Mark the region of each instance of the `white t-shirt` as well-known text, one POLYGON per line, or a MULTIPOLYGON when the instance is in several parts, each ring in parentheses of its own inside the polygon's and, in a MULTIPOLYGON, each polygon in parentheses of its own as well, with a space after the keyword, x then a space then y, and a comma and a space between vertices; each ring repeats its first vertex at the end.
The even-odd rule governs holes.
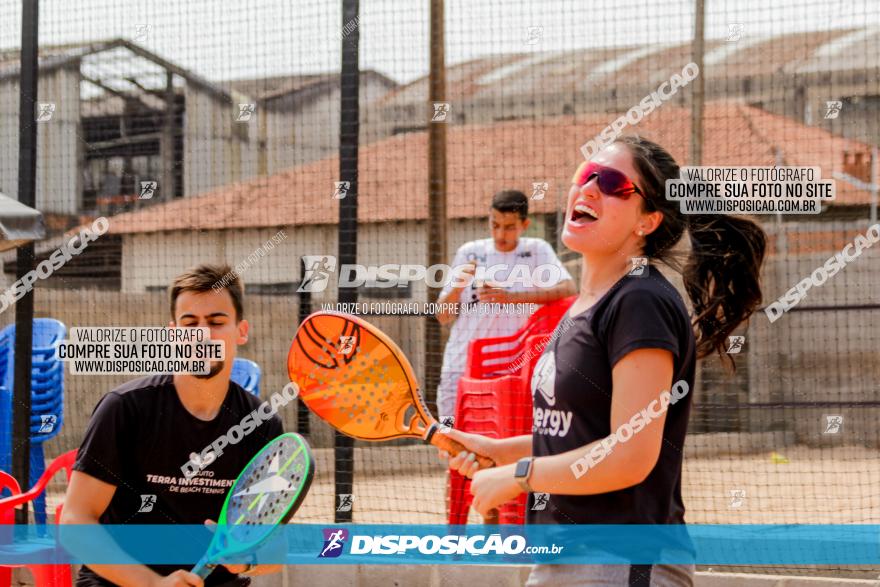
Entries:
MULTIPOLYGON (((441 414, 446 415, 451 413, 448 403, 450 394, 453 402, 458 381, 466 366, 468 344, 472 339, 509 336, 521 329, 538 306, 534 304, 485 304, 477 300, 477 290, 482 274, 488 274, 483 282, 500 284, 506 291, 519 292, 553 286, 571 277, 559 260, 551 246, 544 239, 520 237, 513 252, 500 252, 496 250, 493 239, 489 238, 469 242, 459 247, 452 264, 455 268, 475 260, 478 267, 476 277, 472 283, 462 291, 459 300, 449 300, 462 304, 445 348, 440 385, 438 391, 438 403, 446 399, 446 409, 440 408, 441 414)), ((448 294, 455 285, 451 282, 444 287, 441 296, 448 294)))

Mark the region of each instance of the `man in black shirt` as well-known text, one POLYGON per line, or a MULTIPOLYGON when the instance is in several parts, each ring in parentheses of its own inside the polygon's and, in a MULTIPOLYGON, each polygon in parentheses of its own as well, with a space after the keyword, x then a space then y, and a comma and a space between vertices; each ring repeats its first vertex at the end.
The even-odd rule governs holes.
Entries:
MULTIPOLYGON (((237 346, 247 341, 249 325, 243 317, 241 281, 234 279, 228 285, 224 277, 232 272, 228 266, 202 265, 177 277, 170 289, 172 327, 210 327, 212 340, 225 343, 225 360, 213 362, 209 375, 151 375, 131 381, 105 394, 95 409, 78 453, 66 498, 61 524, 201 524, 216 518, 222 508, 226 493, 251 458, 270 440, 284 433, 281 421, 277 414, 259 424, 253 432, 207 460, 205 449, 260 406, 260 400, 229 380, 237 346), (195 461, 201 469, 193 477, 191 465, 195 461)), ((146 587, 203 585, 202 579, 179 566, 126 564, 83 566, 75 584, 79 587, 116 585, 146 587)), ((250 580, 236 577, 233 573, 264 574, 278 570, 279 566, 230 565, 217 568, 203 584, 209 585, 247 585, 250 580)), ((111 541, 104 553, 124 558, 126 553, 111 541)))

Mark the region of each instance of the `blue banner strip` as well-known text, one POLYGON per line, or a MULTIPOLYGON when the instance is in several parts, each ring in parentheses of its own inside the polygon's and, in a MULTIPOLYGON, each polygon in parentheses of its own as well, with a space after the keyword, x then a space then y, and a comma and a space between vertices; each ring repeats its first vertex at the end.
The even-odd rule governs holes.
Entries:
POLYGON ((215 562, 241 562, 245 560, 268 564, 687 564, 718 565, 880 565, 880 525, 698 525, 676 526, 638 525, 543 525, 521 526, 372 525, 290 524, 273 533, 271 526, 228 527, 218 530, 227 550, 212 545, 212 532, 203 526, 181 525, 140 525, 20 526, 0 525, 0 564, 194 564, 211 546, 215 562))

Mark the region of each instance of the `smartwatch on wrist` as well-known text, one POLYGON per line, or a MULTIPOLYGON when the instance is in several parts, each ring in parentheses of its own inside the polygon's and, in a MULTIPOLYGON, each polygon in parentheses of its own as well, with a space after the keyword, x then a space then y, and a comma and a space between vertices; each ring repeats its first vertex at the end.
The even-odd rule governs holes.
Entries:
POLYGON ((533 467, 534 457, 525 457, 518 461, 515 468, 514 477, 522 489, 527 493, 532 493, 533 491, 529 483, 529 479, 531 475, 533 467))

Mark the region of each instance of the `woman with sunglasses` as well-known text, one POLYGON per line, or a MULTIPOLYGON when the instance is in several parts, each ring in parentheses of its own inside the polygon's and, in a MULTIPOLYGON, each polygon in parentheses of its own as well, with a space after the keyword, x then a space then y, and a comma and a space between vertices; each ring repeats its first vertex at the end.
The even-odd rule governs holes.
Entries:
MULTIPOLYGON (((500 440, 449 430, 468 450, 449 460, 450 468, 472 478, 473 507, 482 515, 524 492, 551 494, 544 509, 526 508, 529 524, 683 524, 685 510, 681 495, 682 460, 697 359, 717 353, 724 359, 725 339, 756 310, 761 300, 759 273, 765 250, 766 234, 748 219, 717 215, 697 216, 680 214, 678 203, 665 199, 665 182, 679 177, 679 166, 668 152, 654 142, 635 136, 624 136, 580 166, 574 177, 567 204, 562 242, 583 257, 580 294, 543 351, 532 376, 533 434, 500 440), (652 265, 635 270, 634 258, 644 258, 682 270, 673 250, 687 228, 691 246, 683 271, 684 287, 693 306, 693 322, 677 289, 652 265), (490 456, 497 466, 480 471, 473 453, 490 456)), ((693 565, 604 564, 600 565, 535 565, 527 585, 692 585, 693 565)))

